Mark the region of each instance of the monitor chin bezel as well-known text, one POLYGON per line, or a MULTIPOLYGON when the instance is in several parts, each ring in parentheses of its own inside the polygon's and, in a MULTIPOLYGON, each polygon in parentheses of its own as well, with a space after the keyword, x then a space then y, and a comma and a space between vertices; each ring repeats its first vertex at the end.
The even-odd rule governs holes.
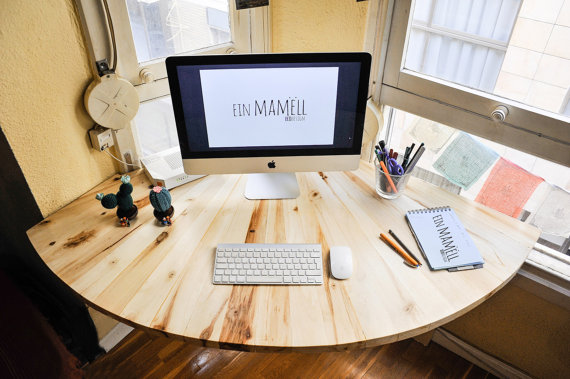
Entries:
POLYGON ((223 158, 189 159, 183 159, 184 171, 188 174, 239 174, 262 173, 284 173, 330 171, 351 171, 359 169, 360 155, 345 155, 301 156, 289 157, 283 156, 234 158, 230 160, 223 158), (269 167, 270 162, 274 162, 273 167, 269 167))

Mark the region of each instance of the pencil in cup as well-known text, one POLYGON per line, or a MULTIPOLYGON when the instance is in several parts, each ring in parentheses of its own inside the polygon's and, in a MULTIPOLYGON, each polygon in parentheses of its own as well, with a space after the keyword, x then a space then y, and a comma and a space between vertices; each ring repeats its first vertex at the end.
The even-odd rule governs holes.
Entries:
MULTIPOLYGON (((381 163, 375 160, 376 189, 377 193, 382 197, 386 199, 394 199, 400 196, 403 192, 408 181, 410 176, 406 173, 403 175, 392 175, 388 173, 381 167, 381 163), (396 188, 396 191, 393 189, 396 188)), ((387 168, 385 164, 383 165, 387 168)))

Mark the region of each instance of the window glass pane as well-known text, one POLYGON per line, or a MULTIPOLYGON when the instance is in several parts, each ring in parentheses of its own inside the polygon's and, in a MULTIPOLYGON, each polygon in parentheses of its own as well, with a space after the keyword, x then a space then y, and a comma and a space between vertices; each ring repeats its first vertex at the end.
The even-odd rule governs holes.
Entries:
POLYGON ((228 0, 126 0, 138 61, 142 62, 213 46, 231 41, 228 0))
POLYGON ((418 1, 414 3, 404 67, 410 70, 497 95, 554 113, 565 114, 566 106, 565 97, 570 85, 570 22, 567 16, 570 6, 567 1, 509 0, 496 1, 474 0, 450 1, 442 0, 418 1))
POLYGON ((157 153, 179 145, 174 115, 170 95, 164 97, 141 103, 134 120, 142 157, 157 153))
POLYGON ((438 123, 395 109, 390 124, 388 146, 401 155, 413 142, 417 145, 424 141, 426 149, 412 174, 452 192, 539 227, 542 231, 540 242, 563 253, 568 254, 570 231, 570 168, 531 155, 466 133, 438 123))

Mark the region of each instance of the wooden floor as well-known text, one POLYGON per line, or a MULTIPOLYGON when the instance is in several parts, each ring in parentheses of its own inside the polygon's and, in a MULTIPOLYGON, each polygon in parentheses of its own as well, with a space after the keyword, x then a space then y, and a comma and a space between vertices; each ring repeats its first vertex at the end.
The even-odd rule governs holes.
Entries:
POLYGON ((86 378, 269 378, 446 378, 492 378, 492 375, 434 343, 426 347, 411 339, 374 348, 344 352, 320 353, 252 353, 206 348, 159 336, 150 336, 142 331, 135 330, 110 352, 85 368, 86 378))

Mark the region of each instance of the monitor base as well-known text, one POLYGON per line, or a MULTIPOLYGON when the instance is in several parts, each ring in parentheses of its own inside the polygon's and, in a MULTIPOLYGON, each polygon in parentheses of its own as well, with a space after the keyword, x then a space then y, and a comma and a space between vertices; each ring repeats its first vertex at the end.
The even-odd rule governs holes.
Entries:
POLYGON ((247 182, 244 194, 246 198, 251 200, 264 199, 291 199, 299 197, 300 192, 295 173, 258 173, 256 174, 248 174, 247 182))

